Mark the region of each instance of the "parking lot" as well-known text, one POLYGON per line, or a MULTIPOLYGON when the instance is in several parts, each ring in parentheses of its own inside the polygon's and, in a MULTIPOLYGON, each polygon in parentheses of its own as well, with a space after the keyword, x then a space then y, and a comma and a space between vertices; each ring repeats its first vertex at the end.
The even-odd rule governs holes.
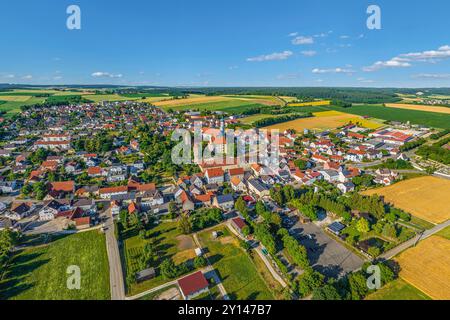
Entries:
POLYGON ((301 224, 297 216, 288 217, 295 222, 289 229, 291 235, 295 237, 301 244, 307 248, 310 262, 314 269, 329 277, 339 277, 348 273, 361 267, 364 262, 363 259, 358 256, 339 243, 328 236, 325 231, 313 223, 301 224))

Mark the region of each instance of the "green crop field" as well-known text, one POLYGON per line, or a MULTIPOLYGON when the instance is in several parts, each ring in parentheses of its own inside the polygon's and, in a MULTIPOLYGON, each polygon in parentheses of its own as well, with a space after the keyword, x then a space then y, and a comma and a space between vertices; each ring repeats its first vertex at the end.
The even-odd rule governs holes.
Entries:
POLYGON ((109 269, 106 249, 105 236, 96 230, 65 236, 46 245, 24 249, 13 257, 11 266, 7 272, 5 277, 0 283, 0 299, 35 300, 110 300, 109 269), (68 290, 67 285, 67 268, 72 265, 79 266, 81 273, 81 290, 68 290))
POLYGON ((450 227, 446 227, 446 228, 437 233, 437 235, 445 238, 449 240, 450 240, 450 227))
POLYGON ((200 103, 190 104, 175 106, 165 106, 164 109, 171 109, 177 111, 189 110, 212 111, 221 111, 231 113, 237 113, 247 108, 262 107, 263 105, 255 103, 251 101, 249 101, 229 98, 231 100, 209 102, 205 103, 200 103))
POLYGON ((94 102, 109 101, 113 102, 118 101, 124 101, 137 100, 137 98, 129 98, 115 94, 102 94, 100 95, 84 95, 82 96, 83 98, 94 102))
MULTIPOLYGON (((34 96, 29 99, 25 101, 7 101, 6 103, 0 104, 0 111, 5 111, 6 113, 6 117, 9 117, 17 113, 21 113, 21 106, 32 105, 42 103, 46 100, 46 98, 34 97, 34 96)), ((1 100, 1 95, 0 97, 0 102, 1 100)))
POLYGON ((154 98, 165 97, 169 98, 170 97, 168 94, 156 93, 132 93, 128 94, 120 94, 120 96, 128 98, 154 98))
POLYGON ((414 287, 400 278, 388 284, 376 292, 370 295, 365 299, 369 300, 432 300, 427 295, 414 287))
POLYGON ((330 109, 362 116, 367 116, 383 120, 407 122, 408 121, 413 124, 419 124, 437 128, 448 129, 450 128, 450 114, 445 114, 403 109, 389 108, 381 106, 369 105, 359 105, 348 108, 343 108, 334 106, 326 107, 330 109))
POLYGON ((234 237, 226 227, 220 227, 215 230, 220 231, 221 235, 218 239, 213 239, 211 234, 212 230, 206 231, 199 234, 200 241, 204 247, 208 250, 208 258, 219 275, 222 280, 224 286, 231 299, 240 300, 274 300, 273 295, 252 261, 247 254, 239 247, 239 243, 236 237, 234 237))

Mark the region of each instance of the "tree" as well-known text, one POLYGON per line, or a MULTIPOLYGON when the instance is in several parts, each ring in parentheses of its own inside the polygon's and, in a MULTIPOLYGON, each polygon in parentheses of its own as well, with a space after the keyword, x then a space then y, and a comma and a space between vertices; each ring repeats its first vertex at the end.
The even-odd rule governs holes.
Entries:
POLYGON ((383 228, 382 234, 387 237, 390 238, 396 238, 397 234, 397 233, 396 229, 394 225, 390 223, 386 223, 386 224, 383 228))
POLYGON ((327 284, 322 287, 314 289, 313 292, 313 300, 342 300, 342 299, 335 287, 329 284, 327 284))
POLYGON ((119 216, 120 223, 121 223, 125 230, 126 229, 129 227, 128 221, 129 215, 128 210, 121 210, 119 216))
POLYGON ((168 208, 169 216, 172 219, 174 219, 178 216, 178 212, 176 203, 173 201, 172 200, 169 204, 168 208))
POLYGON ((236 201, 235 205, 235 209, 242 214, 243 214, 244 210, 245 212, 247 211, 247 207, 245 202, 242 197, 239 197, 236 201))
POLYGON ((192 231, 192 226, 191 222, 186 214, 184 214, 180 216, 178 223, 178 229, 179 229, 181 233, 186 235, 191 233, 192 231))
POLYGON ((313 290, 322 286, 324 281, 324 276, 318 272, 313 270, 311 269, 313 268, 308 268, 301 276, 300 274, 297 284, 297 290, 299 294, 303 297, 304 297, 310 294, 313 290))
POLYGON ((349 277, 349 281, 350 295, 352 300, 360 300, 364 298, 368 292, 367 281, 365 276, 360 272, 352 273, 349 277))
POLYGON ((356 229, 361 233, 366 233, 370 231, 370 227, 369 222, 364 218, 360 218, 362 219, 359 219, 356 225, 356 229))
POLYGON ((194 259, 194 266, 197 270, 198 269, 205 267, 207 265, 207 261, 203 256, 199 256, 194 259))
POLYGON ((160 266, 161 273, 165 279, 171 279, 175 278, 178 274, 178 270, 176 266, 173 261, 170 258, 163 261, 160 266))
POLYGON ((249 251, 251 248, 251 244, 250 246, 249 242, 242 240, 240 240, 240 244, 241 248, 245 250, 245 251, 249 251))

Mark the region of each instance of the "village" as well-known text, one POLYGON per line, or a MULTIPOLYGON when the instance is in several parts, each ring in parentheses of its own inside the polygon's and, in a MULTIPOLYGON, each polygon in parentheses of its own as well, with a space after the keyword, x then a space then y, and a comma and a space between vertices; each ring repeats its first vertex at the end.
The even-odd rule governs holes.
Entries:
MULTIPOLYGON (((203 139, 214 149, 225 150, 225 129, 239 126, 239 116, 218 112, 165 112, 155 106, 135 101, 122 101, 30 108, 4 127, 2 133, 0 188, 0 229, 13 229, 30 236, 49 234, 67 234, 97 230, 106 233, 109 256, 118 243, 128 243, 124 236, 129 230, 138 230, 142 240, 152 224, 177 223, 183 234, 188 235, 194 231, 195 267, 191 266, 179 275, 191 274, 178 281, 182 297, 188 299, 204 295, 213 278, 223 299, 232 298, 220 284, 220 278, 214 270, 211 256, 206 255, 196 236, 202 237, 201 231, 218 226, 227 228, 213 231, 214 238, 230 232, 257 252, 277 284, 294 297, 310 295, 295 288, 295 279, 309 270, 310 265, 294 255, 296 246, 303 246, 314 270, 327 278, 339 278, 361 267, 363 263, 388 252, 417 234, 417 229, 407 224, 409 214, 386 204, 378 196, 364 197, 358 192, 379 187, 392 185, 418 172, 410 163, 412 155, 409 147, 419 140, 428 138, 434 131, 424 126, 394 123, 373 131, 352 122, 334 130, 296 132, 292 129, 281 132, 279 143, 279 165, 276 170, 260 162, 241 164, 205 159, 199 164, 175 165, 170 162, 171 134, 176 129, 194 130, 194 122, 200 122, 204 128, 203 139), (279 233, 286 250, 279 251, 275 231, 279 233), (297 241, 291 248, 289 243, 293 238, 297 241), (389 214, 389 221, 385 221, 384 214, 389 214)), ((157 252, 151 258, 133 265, 120 267, 120 257, 109 258, 121 268, 125 268, 126 280, 121 276, 111 282, 126 282, 130 293, 139 298, 156 290, 151 285, 139 287, 141 283, 161 277, 164 261, 158 264, 157 252)), ((125 292, 119 292, 112 298, 124 298, 125 292)), ((127 260, 130 253, 122 252, 127 260)), ((156 284, 164 285, 160 278, 156 284)))

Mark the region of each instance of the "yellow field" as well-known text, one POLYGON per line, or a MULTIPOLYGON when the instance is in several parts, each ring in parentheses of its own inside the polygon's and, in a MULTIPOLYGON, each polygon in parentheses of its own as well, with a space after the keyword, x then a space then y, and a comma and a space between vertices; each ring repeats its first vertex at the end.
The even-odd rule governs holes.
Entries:
POLYGON ((321 112, 313 113, 314 117, 312 118, 307 118, 299 119, 288 122, 276 124, 268 127, 265 129, 278 129, 281 131, 292 129, 299 131, 303 131, 304 129, 315 130, 319 131, 324 130, 334 129, 343 126, 348 123, 351 122, 370 129, 375 129, 379 128, 383 126, 383 124, 372 121, 370 121, 354 115, 340 112, 336 111, 327 111, 321 112))
POLYGON ((144 99, 140 99, 140 102, 152 103, 159 102, 163 101, 172 99, 171 98, 170 96, 165 96, 163 97, 148 97, 144 99))
POLYGON ((296 101, 297 99, 296 97, 284 96, 280 96, 280 98, 289 103, 292 102, 296 101))
POLYGON ((450 180, 427 176, 403 181, 387 187, 365 191, 363 195, 370 195, 377 194, 385 197, 386 202, 391 203, 395 206, 417 217, 436 224, 444 222, 450 219, 450 208, 449 204, 450 194, 450 180))
POLYGON ((323 106, 330 105, 331 103, 331 101, 323 100, 325 101, 315 101, 311 102, 295 103, 289 103, 288 106, 293 107, 310 106, 323 106))
POLYGON ((403 109, 421 111, 450 114, 450 108, 446 107, 433 106, 425 105, 405 104, 386 104, 387 107, 403 109))
POLYGON ((450 240, 437 236, 433 236, 421 242, 415 247, 409 249, 404 252, 396 259, 400 265, 401 269, 400 273, 400 277, 425 293, 432 298, 438 300, 450 300, 450 240))
POLYGON ((199 104, 211 102, 225 101, 230 100, 230 98, 219 96, 200 96, 202 97, 198 97, 183 99, 177 99, 164 101, 156 102, 155 101, 154 105, 162 107, 173 107, 182 105, 199 104))
POLYGON ((0 96, 0 100, 2 101, 15 102, 24 102, 30 99, 32 97, 30 96, 0 96))

